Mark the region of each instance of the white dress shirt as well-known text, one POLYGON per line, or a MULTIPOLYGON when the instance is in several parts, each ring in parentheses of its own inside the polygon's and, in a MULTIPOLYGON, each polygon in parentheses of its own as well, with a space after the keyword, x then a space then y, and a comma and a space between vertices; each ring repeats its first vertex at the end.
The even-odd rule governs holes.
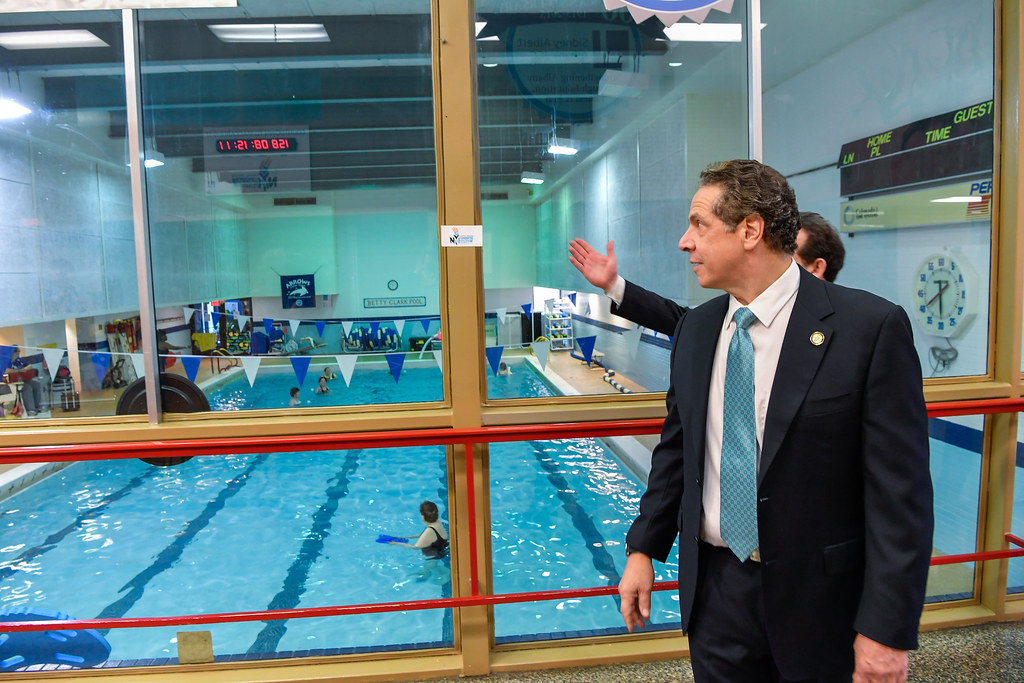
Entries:
MULTIPOLYGON (((754 351, 754 394, 756 421, 757 456, 759 465, 767 410, 782 345, 795 302, 800 280, 799 267, 794 260, 782 275, 747 306, 757 319, 748 328, 754 351)), ((719 338, 714 360, 708 400, 708 409, 701 531, 701 538, 712 545, 727 546, 720 532, 720 473, 723 433, 723 409, 726 363, 729 345, 736 326, 732 315, 743 305, 732 296, 719 338)))

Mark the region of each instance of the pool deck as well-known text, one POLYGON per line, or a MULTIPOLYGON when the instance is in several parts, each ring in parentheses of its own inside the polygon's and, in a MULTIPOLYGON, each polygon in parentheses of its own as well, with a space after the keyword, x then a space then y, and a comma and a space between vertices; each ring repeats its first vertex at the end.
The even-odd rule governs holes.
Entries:
MULTIPOLYGON (((1024 682, 1024 622, 994 623, 921 633, 920 649, 910 654, 909 682, 944 682, 1001 683, 1024 682)), ((429 679, 438 683, 458 683, 462 681, 503 681, 509 683, 618 683, 622 681, 641 683, 686 683, 694 681, 688 659, 526 672, 502 672, 475 678, 443 678, 429 679)))

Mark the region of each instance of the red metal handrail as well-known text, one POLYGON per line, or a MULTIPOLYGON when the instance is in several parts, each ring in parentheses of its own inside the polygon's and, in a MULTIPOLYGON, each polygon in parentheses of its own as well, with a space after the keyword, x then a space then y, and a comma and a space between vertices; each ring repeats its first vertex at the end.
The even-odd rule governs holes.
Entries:
MULTIPOLYGON (((663 419, 648 419, 520 426, 516 425, 462 429, 433 429, 347 434, 228 438, 158 442, 17 447, 0 448, 0 464, 13 463, 228 454, 238 452, 277 452, 287 448, 312 450, 461 444, 466 446, 467 502, 471 512, 475 507, 472 453, 475 444, 511 441, 646 434, 660 431, 663 419)), ((494 595, 478 595, 478 573, 475 514, 469 514, 470 595, 456 598, 325 607, 160 617, 77 620, 61 620, 61 628, 96 628, 153 627, 286 619, 411 610, 453 608, 617 594, 615 586, 494 595)), ((929 417, 1023 411, 1024 399, 990 399, 986 400, 928 404, 929 417)), ((1021 547, 1014 549, 935 557, 931 561, 932 566, 1024 556, 1024 540, 1008 533, 1005 540, 1021 547)), ((53 629, 54 621, 25 621, 21 622, 0 622, 4 631, 43 631, 53 629)), ((674 581, 655 583, 655 590, 676 590, 679 584, 674 581)))

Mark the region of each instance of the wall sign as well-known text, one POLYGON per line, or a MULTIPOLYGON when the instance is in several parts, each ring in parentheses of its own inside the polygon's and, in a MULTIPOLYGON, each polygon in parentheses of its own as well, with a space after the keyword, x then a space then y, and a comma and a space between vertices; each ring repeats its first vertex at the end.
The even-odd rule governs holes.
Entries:
POLYGON ((315 283, 313 274, 297 275, 281 276, 282 309, 301 308, 315 308, 315 283))
POLYGON ((407 307, 422 307, 426 306, 426 296, 413 296, 411 297, 386 297, 364 298, 363 303, 364 308, 384 308, 407 307))
POLYGON ((457 226, 441 225, 441 244, 445 247, 483 247, 483 236, 482 225, 457 226))
POLYGON ((840 228, 842 232, 853 233, 884 229, 910 228, 978 220, 990 220, 993 183, 990 177, 969 182, 959 183, 910 192, 898 193, 844 202, 840 208, 840 228))

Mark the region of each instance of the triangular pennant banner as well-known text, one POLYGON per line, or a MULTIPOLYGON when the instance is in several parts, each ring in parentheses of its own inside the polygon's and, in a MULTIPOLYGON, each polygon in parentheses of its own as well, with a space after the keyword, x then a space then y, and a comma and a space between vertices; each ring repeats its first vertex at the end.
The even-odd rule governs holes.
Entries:
POLYGON ((322 338, 323 337, 326 325, 326 322, 322 320, 317 320, 315 323, 317 331, 318 336, 322 338))
POLYGON ((344 320, 342 324, 346 339, 350 335, 353 324, 353 321, 349 320, 344 320))
POLYGON ((263 323, 265 331, 268 337, 272 337, 273 323, 275 321, 271 318, 263 318, 263 323))
POLYGON ((431 323, 431 318, 424 318, 420 320, 422 326, 424 334, 429 334, 430 327, 431 323))
POLYGON ((573 306, 576 306, 577 298, 577 293, 572 293, 567 296, 570 300, 573 306))
POLYGON ((65 351, 64 349, 45 348, 41 350, 44 358, 47 371, 51 379, 52 380, 59 365, 64 355, 65 351))
POLYGON ((194 382, 196 377, 202 360, 202 356, 181 356, 181 361, 186 371, 186 375, 190 381, 194 382))
POLYGON ((307 356, 294 356, 290 358, 299 386, 302 386, 304 382, 311 360, 311 358, 307 356))
POLYGON ((184 322, 187 326, 189 324, 195 312, 196 312, 194 308, 188 307, 183 307, 183 314, 184 322))
POLYGON ((380 327, 380 321, 375 321, 370 323, 370 338, 376 338, 380 327))
POLYGON ((107 369, 111 358, 109 353, 91 353, 90 356, 94 367, 96 371, 97 377, 100 381, 101 385, 107 369))
POLYGON ((386 354, 385 356, 391 371, 391 373, 397 383, 402 370, 406 354, 402 353, 393 353, 391 354, 386 354))
POLYGON ((496 309, 496 316, 499 323, 504 324, 506 321, 507 311, 507 307, 500 307, 496 309))
POLYGON ((219 330, 219 326, 221 318, 223 314, 214 310, 211 314, 211 320, 212 324, 215 329, 219 330))
POLYGON ((497 375, 499 369, 499 365, 504 346, 497 346, 493 347, 485 347, 485 355, 494 375, 497 375))
POLYGON ((392 321, 396 329, 396 333, 400 336, 403 334, 405 320, 397 320, 392 321))
POLYGON ((439 369, 443 372, 443 350, 433 350, 432 353, 437 364, 439 369))
POLYGON ((642 328, 638 326, 634 329, 624 331, 623 335, 626 346, 631 358, 635 358, 641 340, 642 328))
POLYGON ((299 320, 289 320, 289 326, 291 333, 292 337, 296 339, 298 338, 298 332, 299 326, 302 322, 299 320))
POLYGON ((521 306, 528 319, 532 316, 532 303, 528 303, 521 306))
POLYGON ((335 357, 341 374, 345 382, 346 386, 350 386, 350 384, 357 358, 355 355, 336 355, 335 357))
POLYGON ((584 304, 583 316, 589 316, 591 312, 590 302, 588 301, 584 304))
POLYGON ((576 341, 580 348, 587 363, 591 363, 596 340, 596 336, 589 336, 585 337, 577 337, 576 341))
POLYGON ((145 376, 145 366, 144 355, 141 353, 132 353, 130 355, 136 378, 141 378, 145 376))
POLYGON ((256 377, 261 363, 261 357, 255 356, 243 356, 240 358, 244 371, 252 388, 256 377))
POLYGON ((544 368, 545 370, 550 350, 550 341, 531 342, 531 349, 537 358, 543 370, 544 368))
POLYGON ((251 316, 238 314, 236 318, 238 322, 240 330, 244 330, 251 320, 251 316))
POLYGON ((0 346, 0 375, 6 372, 10 364, 14 350, 14 346, 0 346))

